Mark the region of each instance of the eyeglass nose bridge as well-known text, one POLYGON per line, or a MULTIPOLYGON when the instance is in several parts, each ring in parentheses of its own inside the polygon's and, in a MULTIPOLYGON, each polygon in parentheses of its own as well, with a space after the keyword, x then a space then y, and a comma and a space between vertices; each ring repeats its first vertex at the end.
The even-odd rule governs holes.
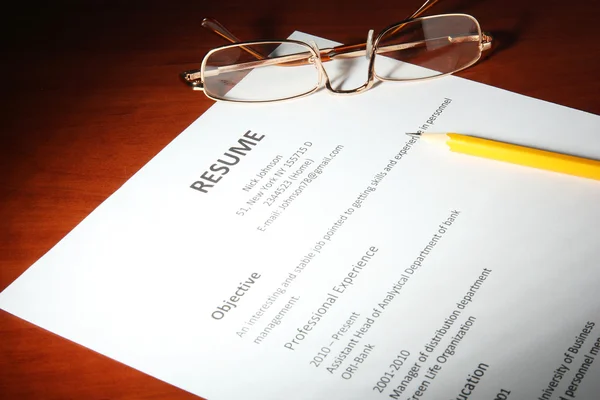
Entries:
MULTIPOLYGON (((367 81, 362 85, 353 89, 337 89, 333 87, 326 70, 321 62, 320 65, 321 71, 325 78, 325 85, 328 90, 334 94, 343 95, 359 94, 360 93, 370 89, 373 85, 375 80, 374 69, 374 60, 375 50, 373 34, 374 36, 374 30, 370 29, 368 33, 366 43, 366 47, 365 56, 369 62, 368 66, 367 81)), ((329 57, 335 58, 335 53, 329 57)))

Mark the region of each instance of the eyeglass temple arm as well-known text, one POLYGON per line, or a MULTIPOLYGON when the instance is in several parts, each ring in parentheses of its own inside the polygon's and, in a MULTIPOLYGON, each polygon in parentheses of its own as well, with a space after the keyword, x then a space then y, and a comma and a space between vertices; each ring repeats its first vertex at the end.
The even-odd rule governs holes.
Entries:
POLYGON ((204 18, 201 23, 202 27, 216 34, 220 37, 232 43, 240 42, 240 40, 228 30, 220 23, 216 20, 212 18, 204 18))
MULTIPOLYGON (((329 55, 321 58, 325 58, 321 61, 330 61, 328 56, 332 56, 339 55, 345 53, 358 51, 366 49, 366 43, 359 43, 361 44, 347 45, 342 45, 331 48, 326 54, 329 55)), ((416 18, 427 11, 430 8, 441 0, 426 0, 424 4, 412 14, 407 18, 407 20, 416 18)), ((401 29, 405 25, 400 25, 392 32, 392 34, 396 32, 401 29)))
MULTIPOLYGON (((306 65, 313 62, 309 52, 294 54, 247 62, 238 64, 219 67, 205 71, 204 74, 205 77, 215 76, 224 73, 242 71, 259 67, 263 67, 272 65, 281 66, 306 65)), ((435 40, 448 40, 455 43, 460 43, 479 40, 479 35, 467 35, 469 36, 446 37, 442 37, 435 39, 430 39, 426 41, 418 41, 393 45, 382 46, 377 49, 379 54, 383 54, 388 52, 404 50, 424 45, 428 42, 435 40)), ((348 58, 357 57, 365 55, 366 51, 364 49, 337 55, 341 58, 348 58)))
MULTIPOLYGON (((201 26, 233 44, 242 42, 239 39, 219 22, 215 19, 211 18, 204 18, 201 23, 201 26)), ((268 58, 268 55, 261 54, 261 53, 248 47, 243 47, 241 48, 260 60, 268 58)), ((359 45, 344 46, 344 45, 336 47, 343 51, 364 49, 366 47, 364 43, 359 45)), ((328 56, 324 54, 321 61, 326 62, 330 60, 328 56)), ((185 78, 184 78, 188 84, 190 82, 185 78)))
MULTIPOLYGON (((241 42, 241 40, 234 35, 220 23, 216 20, 212 18, 204 18, 200 25, 204 28, 207 29, 233 44, 241 42)), ((255 50, 245 46, 242 46, 241 48, 260 60, 267 58, 267 55, 262 54, 255 50)))
MULTIPOLYGON (((210 18, 204 18, 201 23, 202 27, 212 32, 222 38, 234 44, 242 41, 238 38, 220 23, 216 19, 210 18)), ((180 77, 184 83, 190 86, 195 90, 203 90, 203 84, 201 81, 201 71, 197 69, 181 72, 180 77)), ((241 48, 259 60, 263 60, 267 58, 267 56, 246 46, 241 46, 241 48)))
MULTIPOLYGON (((366 43, 361 43, 359 44, 338 46, 333 48, 321 49, 324 54, 321 54, 322 61, 329 61, 338 58, 344 58, 357 57, 366 54, 366 43)), ((382 53, 410 48, 425 44, 426 41, 418 41, 415 42, 389 46, 382 46, 378 48, 378 52, 382 53)), ((479 35, 468 35, 466 36, 461 36, 438 38, 441 39, 446 39, 453 43, 459 43, 479 40, 479 35)), ((492 36, 486 33, 482 33, 482 51, 490 49, 493 38, 492 36)), ((427 41, 435 40, 436 39, 428 39, 427 41)))
POLYGON ((430 8, 440 1, 441 0, 426 0, 424 4, 417 10, 407 18, 405 19, 412 19, 416 18, 427 11, 430 8))

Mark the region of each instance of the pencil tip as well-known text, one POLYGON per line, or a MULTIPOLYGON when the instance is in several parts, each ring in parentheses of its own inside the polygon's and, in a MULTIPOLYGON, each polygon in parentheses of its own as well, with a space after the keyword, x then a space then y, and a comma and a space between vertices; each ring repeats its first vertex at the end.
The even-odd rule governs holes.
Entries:
POLYGON ((416 133, 406 132, 406 135, 413 137, 420 137, 421 135, 420 133, 416 133))

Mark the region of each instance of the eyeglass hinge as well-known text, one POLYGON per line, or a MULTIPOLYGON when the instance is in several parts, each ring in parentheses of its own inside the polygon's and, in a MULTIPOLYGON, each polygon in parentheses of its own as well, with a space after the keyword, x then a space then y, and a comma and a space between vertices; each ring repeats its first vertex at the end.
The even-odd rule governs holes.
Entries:
POLYGON ((482 49, 483 51, 491 49, 492 45, 493 37, 488 33, 484 33, 486 32, 482 33, 482 49))
POLYGON ((180 76, 183 82, 194 90, 198 90, 203 91, 203 83, 201 80, 201 71, 196 69, 197 70, 190 70, 182 72, 180 76))

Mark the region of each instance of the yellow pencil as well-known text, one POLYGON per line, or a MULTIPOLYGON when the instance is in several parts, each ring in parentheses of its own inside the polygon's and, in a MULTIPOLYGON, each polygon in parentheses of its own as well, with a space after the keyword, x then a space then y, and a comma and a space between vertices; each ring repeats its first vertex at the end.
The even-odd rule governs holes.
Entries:
POLYGON ((600 161, 547 151, 481 138, 454 133, 407 133, 407 135, 420 138, 427 141, 441 142, 447 144, 452 151, 456 152, 535 168, 567 174, 591 179, 600 180, 600 161))

